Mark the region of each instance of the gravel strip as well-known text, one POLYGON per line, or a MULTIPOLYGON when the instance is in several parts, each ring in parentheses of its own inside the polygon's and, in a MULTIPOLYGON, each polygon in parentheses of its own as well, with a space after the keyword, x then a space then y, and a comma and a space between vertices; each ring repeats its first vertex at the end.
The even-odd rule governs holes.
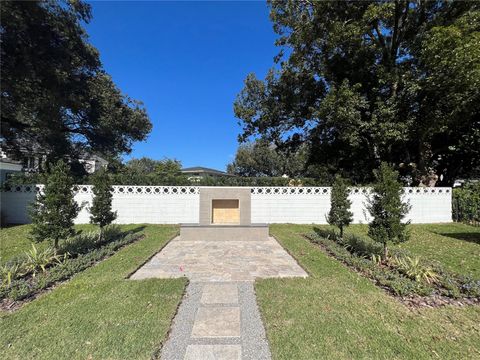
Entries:
POLYGON ((201 338, 193 339, 190 337, 197 311, 200 306, 205 307, 232 307, 232 304, 200 304, 203 286, 207 284, 212 284, 212 282, 207 283, 191 282, 187 288, 185 296, 180 306, 173 323, 169 338, 162 349, 161 355, 161 359, 168 360, 179 360, 184 358, 187 346, 191 344, 214 345, 240 344, 242 347, 242 359, 271 359, 271 355, 269 349, 264 329, 256 302, 254 290, 253 286, 253 282, 229 282, 221 283, 215 282, 215 284, 236 284, 238 288, 239 302, 241 317, 241 338, 201 338))

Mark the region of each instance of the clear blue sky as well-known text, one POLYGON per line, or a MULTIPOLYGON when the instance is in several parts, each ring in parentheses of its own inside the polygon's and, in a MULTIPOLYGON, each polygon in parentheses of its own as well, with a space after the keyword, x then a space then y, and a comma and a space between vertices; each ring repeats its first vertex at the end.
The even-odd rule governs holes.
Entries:
POLYGON ((273 58, 278 50, 274 45, 275 38, 265 2, 91 2, 93 10, 93 19, 87 27, 91 42, 99 51, 104 67, 124 93, 144 102, 153 124, 153 129, 146 142, 136 143, 132 154, 126 157, 177 158, 185 167, 199 165, 223 170, 232 159, 238 146, 237 139, 240 129, 233 112, 233 101, 243 86, 243 81, 249 72, 254 72, 262 79, 273 63, 273 58))

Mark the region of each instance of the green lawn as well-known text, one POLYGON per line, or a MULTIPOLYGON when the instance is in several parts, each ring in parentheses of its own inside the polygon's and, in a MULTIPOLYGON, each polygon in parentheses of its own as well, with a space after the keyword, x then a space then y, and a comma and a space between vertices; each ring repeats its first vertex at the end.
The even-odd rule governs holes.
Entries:
MULTIPOLYGON (((267 279, 256 282, 257 298, 265 325, 273 356, 277 359, 480 359, 480 307, 474 306, 411 310, 378 288, 369 281, 346 267, 303 238, 300 234, 312 230, 312 226, 290 225, 272 225, 270 231, 310 274, 308 279, 267 279)), ((449 225, 431 226, 413 226, 415 233, 421 234, 422 239, 411 239, 423 251, 430 240, 423 239, 423 234, 432 233, 436 228, 442 232, 462 230, 462 226, 453 228, 449 225)), ((445 236, 445 241, 454 243, 448 246, 454 249, 479 245, 445 236)), ((430 255, 434 257, 440 255, 445 251, 442 247, 430 255)), ((471 265, 475 268, 475 260, 471 265)))
MULTIPOLYGON (((31 248, 32 240, 30 240, 30 233, 31 225, 18 225, 0 229, 0 261, 3 263, 13 257, 23 253, 31 248)), ((75 229, 81 231, 87 231, 96 229, 96 226, 88 224, 82 225, 75 225, 75 229)), ((35 243, 35 245, 38 249, 42 249, 52 245, 50 242, 46 241, 41 243, 35 243)))
MULTIPOLYGON (((411 234, 410 240, 397 246, 406 249, 415 254, 426 258, 432 261, 438 261, 451 270, 461 274, 472 274, 475 278, 480 278, 480 227, 474 227, 469 225, 458 223, 452 223, 448 224, 422 224, 410 225, 408 228, 411 234)), ((351 225, 346 229, 346 233, 352 233, 367 236, 368 229, 368 225, 351 225)), ((319 228, 330 228, 332 227, 320 225, 319 228)))
MULTIPOLYGON (((124 278, 155 253, 178 231, 177 227, 148 225, 143 230, 147 237, 124 248, 113 256, 79 274, 56 289, 27 304, 14 313, 0 313, 0 352, 3 359, 149 359, 154 351, 158 350, 164 340, 177 307, 182 297, 186 283, 186 279, 176 279, 166 280, 154 279, 138 281, 128 280, 124 278)), ((7 247, 11 256, 26 243, 13 249, 12 245, 7 247)), ((27 232, 27 226, 16 227, 23 234, 27 232)), ((15 232, 15 228, 9 228, 4 231, 15 232)), ((125 228, 140 228, 137 224, 125 228)))

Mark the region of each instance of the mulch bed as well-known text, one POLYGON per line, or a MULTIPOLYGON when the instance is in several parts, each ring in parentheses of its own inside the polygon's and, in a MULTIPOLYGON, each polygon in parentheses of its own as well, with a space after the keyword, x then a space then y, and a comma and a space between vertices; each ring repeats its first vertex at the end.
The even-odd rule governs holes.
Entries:
POLYGON ((304 235, 302 236, 314 245, 318 247, 329 256, 335 259, 351 270, 361 275, 372 282, 376 286, 380 288, 403 304, 412 309, 427 308, 436 308, 444 306, 457 306, 461 307, 466 306, 480 306, 480 298, 452 298, 445 296, 434 294, 427 296, 411 295, 413 296, 399 296, 393 292, 387 287, 379 285, 376 280, 370 277, 365 273, 341 260, 336 257, 334 253, 329 250, 325 245, 312 241, 308 236, 304 235))

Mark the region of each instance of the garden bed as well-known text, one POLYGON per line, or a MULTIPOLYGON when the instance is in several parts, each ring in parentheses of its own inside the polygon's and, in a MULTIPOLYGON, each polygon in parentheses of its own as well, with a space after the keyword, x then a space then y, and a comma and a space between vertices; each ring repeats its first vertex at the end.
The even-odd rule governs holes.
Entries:
POLYGON ((40 264, 43 255, 44 268, 35 268, 29 260, 29 253, 14 258, 4 265, 3 278, 7 275, 5 270, 14 268, 17 275, 7 283, 4 279, 0 291, 0 310, 13 311, 19 308, 25 303, 54 288, 78 273, 92 266, 116 253, 120 249, 144 237, 143 233, 123 232, 117 227, 111 226, 105 233, 103 237, 99 237, 99 232, 91 232, 73 237, 64 242, 56 255, 51 255, 49 259, 44 255, 52 250, 46 249, 38 252, 33 245, 30 257, 36 257, 36 265, 40 264), (19 270, 23 267, 30 270, 19 270))
POLYGON ((480 304, 480 280, 470 276, 460 275, 446 269, 438 263, 429 262, 402 249, 395 249, 391 250, 389 259, 380 262, 379 256, 382 252, 382 247, 370 239, 348 234, 342 239, 336 232, 329 230, 323 230, 316 228, 314 233, 307 233, 302 236, 320 247, 327 253, 372 281, 377 285, 407 305, 413 307, 433 307, 447 305, 469 305, 480 304))

